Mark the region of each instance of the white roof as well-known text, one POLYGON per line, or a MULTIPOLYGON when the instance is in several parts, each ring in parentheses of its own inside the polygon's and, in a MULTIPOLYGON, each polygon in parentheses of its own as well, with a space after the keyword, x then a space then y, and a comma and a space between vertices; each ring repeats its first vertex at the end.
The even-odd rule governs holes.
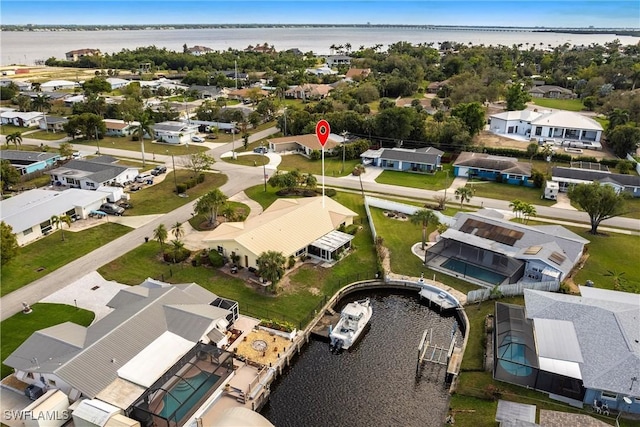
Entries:
POLYGON ((348 218, 358 215, 329 197, 324 197, 325 207, 322 206, 322 197, 313 197, 300 199, 278 199, 266 210, 260 215, 244 222, 224 223, 209 233, 203 240, 210 243, 224 241, 234 241, 256 255, 266 251, 273 250, 279 251, 286 255, 293 253, 334 230, 348 218))
POLYGON ((577 362, 582 362, 583 360, 575 330, 572 322, 563 320, 537 318, 533 318, 538 356, 554 359, 577 362))
POLYGON ((79 189, 68 189, 64 191, 58 191, 34 189, 10 198, 0 201, 0 219, 13 228, 14 233, 20 232, 28 228, 49 220, 54 215, 60 215, 76 207, 84 207, 97 202, 101 201, 107 197, 105 193, 79 189))
POLYGON ((491 115, 490 117, 500 119, 507 121, 512 121, 519 120, 528 122, 533 120, 541 116, 542 114, 538 112, 531 110, 521 110, 519 111, 508 111, 496 114, 491 115))
POLYGON ((113 85, 114 84, 127 84, 131 82, 128 80, 123 79, 119 78, 115 78, 109 77, 111 78, 107 78, 106 81, 113 85))
POLYGON ((582 376, 579 363, 570 361, 567 361, 550 358, 539 357, 538 361, 540 369, 549 372, 554 373, 572 378, 582 379, 582 376))
POLYGON ((18 118, 22 118, 24 120, 29 120, 40 117, 44 117, 43 113, 39 112, 26 112, 12 111, 8 111, 6 112, 0 113, 0 117, 8 119, 18 118))
POLYGON ((581 114, 569 111, 565 111, 555 111, 544 114, 531 121, 532 125, 540 126, 566 128, 577 129, 581 129, 601 131, 603 130, 602 126, 596 121, 581 114))
POLYGON ((98 400, 92 399, 90 400, 83 400, 72 413, 73 417, 87 421, 93 425, 102 427, 106 424, 111 416, 115 414, 120 413, 120 409, 107 403, 98 400))
POLYGON ((166 330, 150 344, 117 371, 119 377, 148 388, 170 368, 196 344, 182 337, 166 330))
POLYGON ((76 86, 77 84, 76 82, 65 80, 52 80, 41 84, 41 88, 47 87, 68 86, 76 86))

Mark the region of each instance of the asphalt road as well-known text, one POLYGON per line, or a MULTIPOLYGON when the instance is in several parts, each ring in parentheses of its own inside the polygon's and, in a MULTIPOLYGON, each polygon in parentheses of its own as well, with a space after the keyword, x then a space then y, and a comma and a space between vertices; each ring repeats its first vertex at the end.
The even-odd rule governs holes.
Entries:
MULTIPOLYGON (((5 296, 0 299, 0 321, 22 310, 22 301, 32 305, 47 296, 137 247, 144 242, 144 238, 152 236, 154 229, 162 222, 169 228, 177 222, 183 222, 190 219, 195 200, 107 244, 36 281, 5 296)), ((213 148, 208 153, 216 157, 215 169, 228 175, 228 182, 220 188, 226 195, 231 196, 247 188, 264 182, 263 172, 261 168, 247 167, 231 164, 220 160, 220 155, 230 150, 231 144, 213 148)), ((362 181, 362 186, 366 192, 430 201, 438 192, 362 181)), ((586 213, 543 206, 535 206, 539 216, 555 218, 565 221, 589 223, 589 218, 586 213)), ((361 182, 356 177, 325 177, 326 186, 338 187, 356 190, 361 190, 361 182)), ((616 217, 603 222, 603 226, 622 228, 640 231, 640 221, 635 219, 616 217)), ((472 197, 471 205, 479 207, 487 207, 511 211, 508 201, 472 197)), ((275 127, 253 134, 249 142, 256 141, 276 132, 275 127)), ((131 156, 131 152, 106 148, 100 150, 104 154, 131 156)), ((171 157, 156 155, 156 161, 163 161, 170 166, 171 157)), ((30 140, 26 137, 23 142, 40 144, 40 140, 30 140)))

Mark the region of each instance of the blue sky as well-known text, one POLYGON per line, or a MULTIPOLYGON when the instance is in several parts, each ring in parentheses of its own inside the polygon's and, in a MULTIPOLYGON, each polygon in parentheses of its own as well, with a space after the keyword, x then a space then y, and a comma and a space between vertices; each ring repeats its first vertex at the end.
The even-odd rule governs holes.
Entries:
POLYGON ((411 24, 513 26, 606 27, 640 27, 640 2, 636 0, 582 0, 459 1, 455 0, 442 1, 362 0, 340 1, 331 0, 319 1, 241 1, 203 0, 199 1, 163 0, 130 1, 122 0, 68 0, 64 1, 0 0, 0 14, 2 25, 15 24, 173 24, 271 23, 294 24, 314 23, 365 24, 411 24))

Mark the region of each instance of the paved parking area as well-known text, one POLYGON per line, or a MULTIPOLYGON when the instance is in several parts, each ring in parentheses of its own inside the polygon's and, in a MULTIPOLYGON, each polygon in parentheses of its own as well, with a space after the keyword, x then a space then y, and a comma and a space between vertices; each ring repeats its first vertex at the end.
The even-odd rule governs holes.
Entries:
POLYGON ((107 281, 95 271, 90 273, 60 290, 44 298, 41 302, 58 303, 72 305, 77 304, 78 307, 91 311, 95 313, 94 323, 104 317, 113 310, 105 305, 122 289, 129 287, 113 281, 107 281))
POLYGON ((606 427, 610 425, 606 423, 588 415, 546 410, 540 410, 540 427, 565 427, 569 426, 592 427, 606 427))

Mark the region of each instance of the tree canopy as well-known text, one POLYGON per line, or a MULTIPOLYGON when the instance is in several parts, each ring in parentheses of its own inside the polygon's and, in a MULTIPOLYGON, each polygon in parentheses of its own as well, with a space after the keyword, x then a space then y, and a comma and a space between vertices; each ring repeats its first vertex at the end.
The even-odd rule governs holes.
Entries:
POLYGON ((16 256, 19 250, 19 248, 16 237, 11 226, 10 226, 3 221, 0 224, 0 246, 2 249, 0 252, 0 256, 1 264, 4 265, 16 256))
POLYGON ((612 186, 594 182, 589 184, 580 184, 570 187, 568 194, 570 200, 576 204, 589 215, 591 226, 590 234, 597 234, 597 229, 601 222, 607 219, 622 215, 625 211, 624 193, 618 194, 612 186))

